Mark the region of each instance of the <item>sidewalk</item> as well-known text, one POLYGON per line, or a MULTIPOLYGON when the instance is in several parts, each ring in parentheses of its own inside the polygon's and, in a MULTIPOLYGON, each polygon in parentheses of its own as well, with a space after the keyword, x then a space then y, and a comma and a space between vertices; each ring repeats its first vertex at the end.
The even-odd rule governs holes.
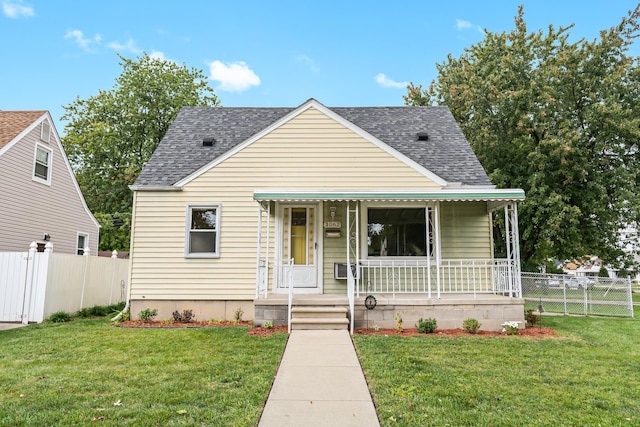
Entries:
POLYGON ((13 329, 25 326, 21 323, 16 323, 0 322, 0 331, 2 330, 6 330, 13 329))
POLYGON ((369 391, 351 339, 347 330, 296 330, 291 333, 271 391, 259 423, 259 427, 286 426, 380 426, 369 391))

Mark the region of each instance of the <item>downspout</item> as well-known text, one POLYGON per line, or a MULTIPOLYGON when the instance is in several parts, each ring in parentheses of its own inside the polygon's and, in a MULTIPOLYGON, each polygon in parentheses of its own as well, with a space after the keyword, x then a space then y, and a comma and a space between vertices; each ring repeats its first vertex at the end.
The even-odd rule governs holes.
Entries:
POLYGON ((132 276, 132 271, 133 259, 134 255, 132 250, 133 245, 135 226, 135 217, 137 202, 137 191, 133 190, 133 206, 131 220, 130 250, 129 265, 129 269, 127 289, 125 300, 125 306, 122 311, 112 318, 111 321, 115 322, 119 320, 123 317, 124 313, 128 312, 130 305, 131 286, 132 276))

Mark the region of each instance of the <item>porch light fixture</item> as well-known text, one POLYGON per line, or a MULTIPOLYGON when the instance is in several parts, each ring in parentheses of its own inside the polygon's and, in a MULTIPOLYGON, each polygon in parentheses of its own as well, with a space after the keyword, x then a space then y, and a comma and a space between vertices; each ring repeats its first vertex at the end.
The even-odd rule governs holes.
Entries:
POLYGON ((50 234, 46 233, 44 233, 43 238, 44 241, 50 241, 50 234))

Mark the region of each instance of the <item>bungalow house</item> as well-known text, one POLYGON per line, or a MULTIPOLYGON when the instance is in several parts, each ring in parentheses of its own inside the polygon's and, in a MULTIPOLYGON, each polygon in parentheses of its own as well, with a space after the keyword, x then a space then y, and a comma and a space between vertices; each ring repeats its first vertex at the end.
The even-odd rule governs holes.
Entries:
POLYGON ((461 327, 463 320, 472 316, 482 323, 482 329, 499 329, 502 321, 523 321, 523 301, 521 297, 516 203, 524 198, 523 190, 494 188, 447 107, 379 107, 329 108, 312 98, 296 108, 260 108, 184 107, 133 186, 134 202, 131 247, 130 307, 134 319, 145 308, 158 308, 158 319, 169 318, 174 310, 192 309, 198 319, 233 319, 238 313, 260 325, 269 320, 299 328, 393 326, 398 315, 403 317, 405 326, 412 326, 418 318, 434 317, 442 328, 461 327), (505 217, 508 255, 503 259, 494 258, 492 228, 494 212, 505 217))
POLYGON ((46 244, 51 242, 54 251, 59 253, 82 254, 87 247, 91 254, 97 254, 100 226, 88 208, 74 175, 48 111, 0 111, 0 251, 27 251, 32 242, 36 242, 39 251, 43 251, 46 244))

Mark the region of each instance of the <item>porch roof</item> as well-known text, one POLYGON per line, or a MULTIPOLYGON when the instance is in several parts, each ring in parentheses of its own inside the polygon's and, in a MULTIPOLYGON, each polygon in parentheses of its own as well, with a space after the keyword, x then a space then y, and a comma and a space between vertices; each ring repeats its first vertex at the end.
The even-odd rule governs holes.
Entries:
POLYGON ((255 190, 253 196, 256 201, 285 201, 289 202, 302 201, 432 201, 482 201, 491 202, 490 211, 506 203, 525 200, 525 195, 523 189, 504 189, 484 188, 480 189, 464 188, 455 189, 428 190, 422 191, 396 191, 392 190, 370 191, 358 191, 338 190, 334 191, 320 190, 255 190))

